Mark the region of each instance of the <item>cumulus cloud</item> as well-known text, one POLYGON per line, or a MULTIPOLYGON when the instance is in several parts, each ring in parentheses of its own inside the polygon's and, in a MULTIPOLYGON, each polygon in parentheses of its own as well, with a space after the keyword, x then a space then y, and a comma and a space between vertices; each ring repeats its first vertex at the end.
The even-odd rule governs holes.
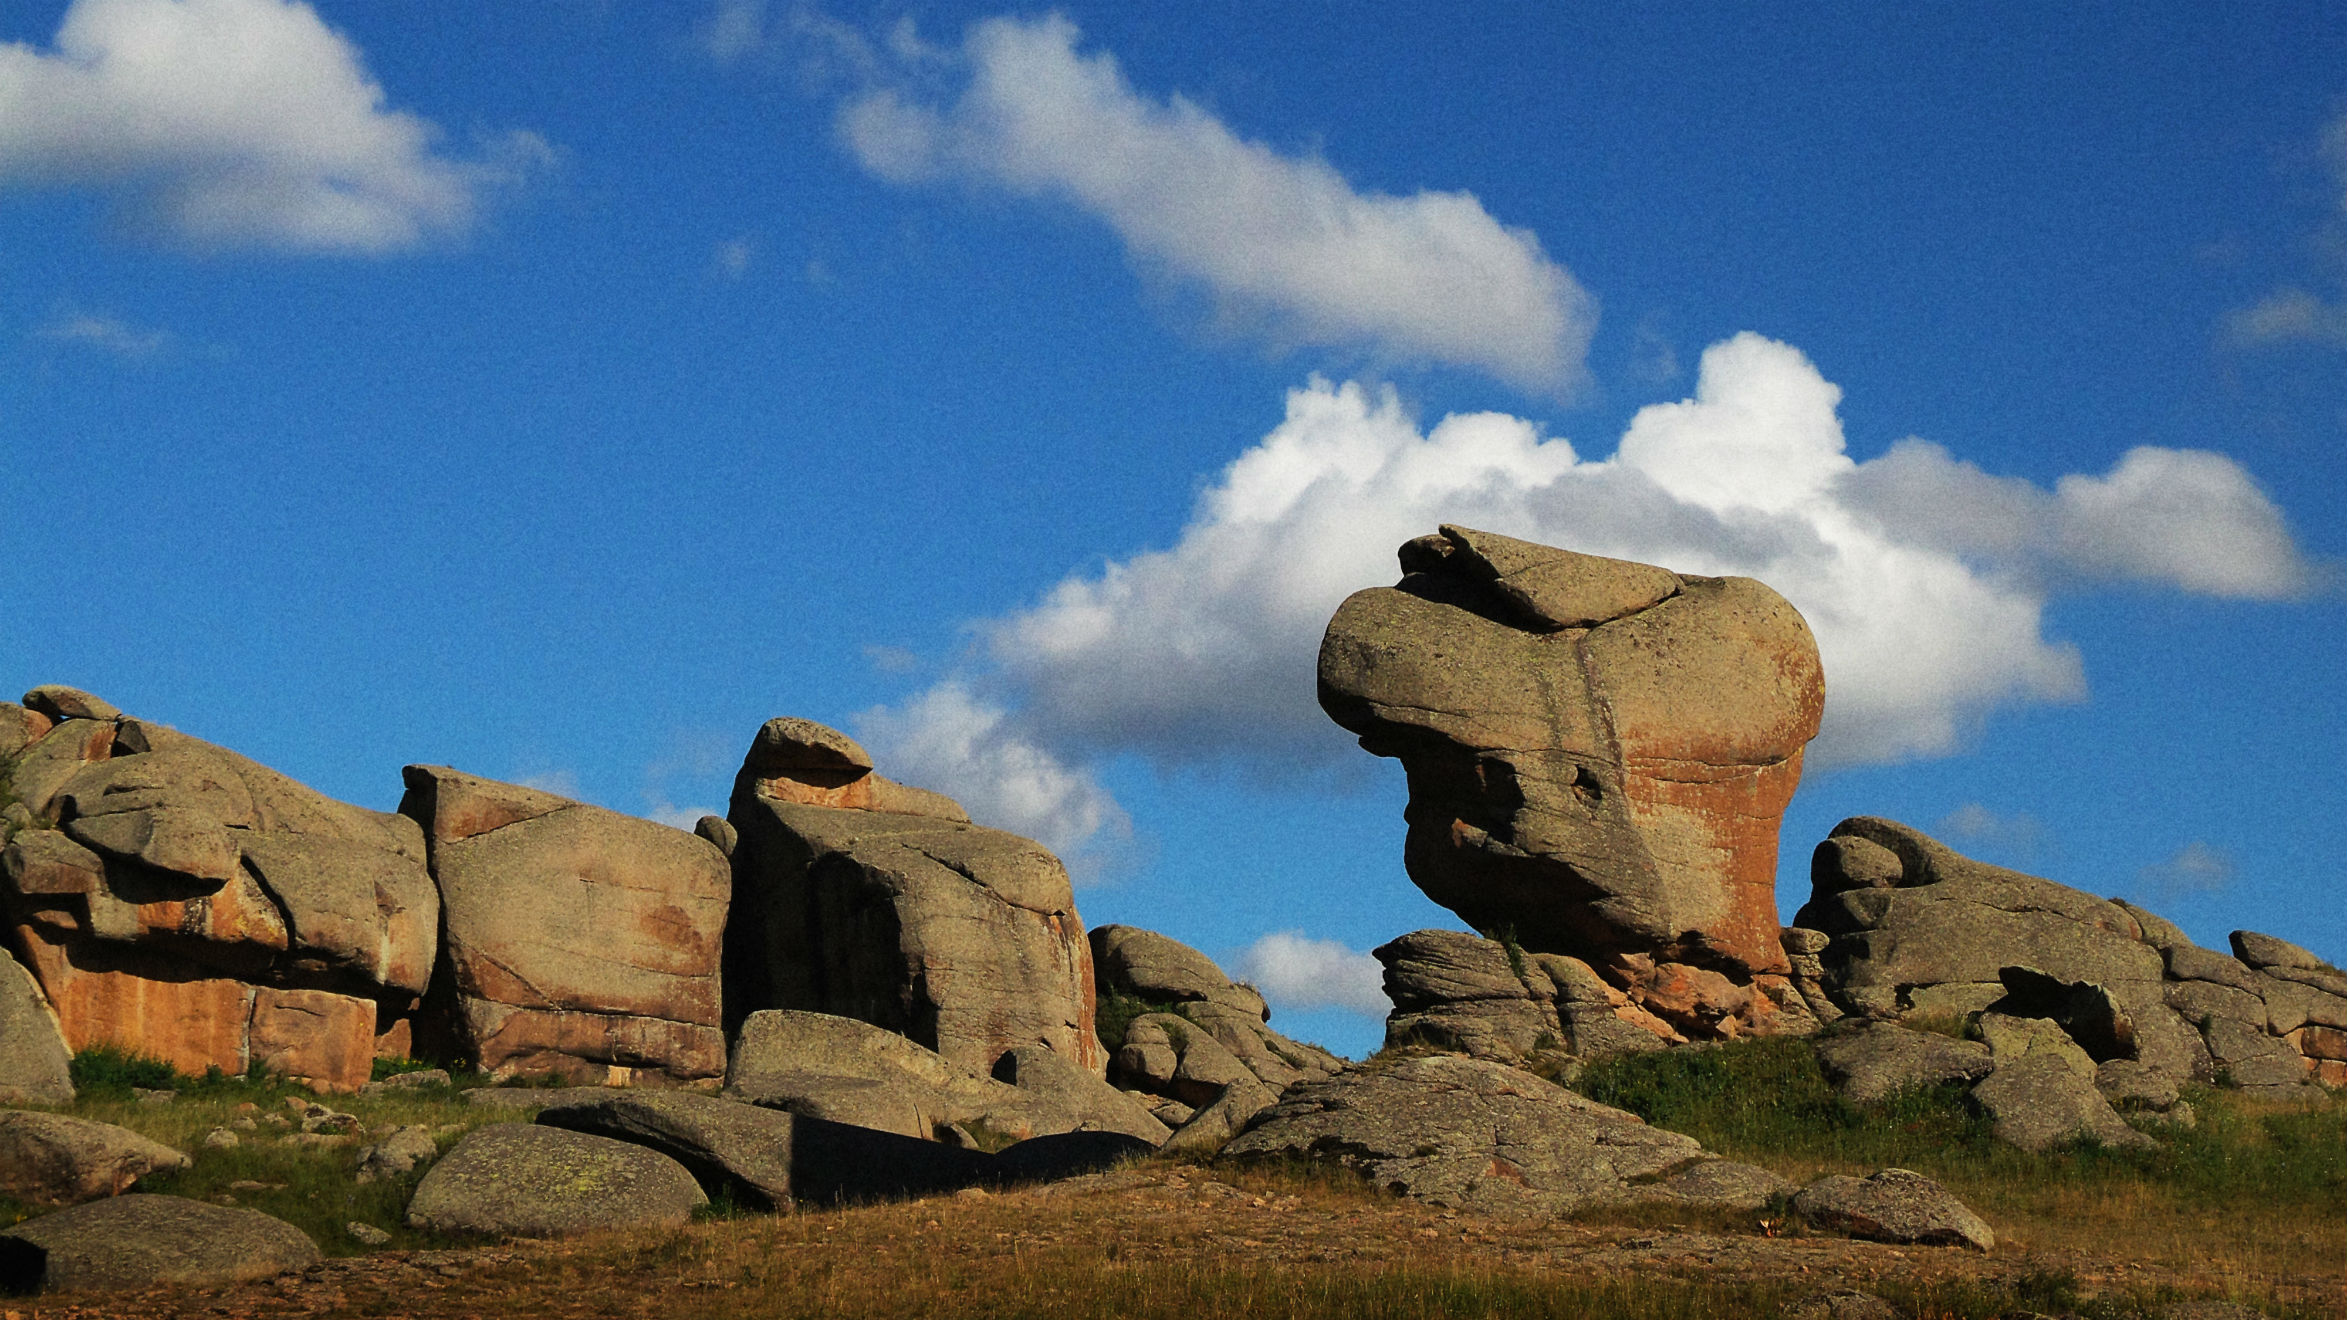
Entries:
POLYGON ((2191 895, 2219 893, 2229 887, 2235 874, 2235 865, 2228 855, 2202 841, 2194 840, 2185 844, 2172 859, 2142 869, 2139 878, 2165 901, 2174 901, 2191 895))
MULTIPOLYGON (((1394 547, 1444 521, 1702 574, 1754 575, 1782 592, 1803 612, 1819 641, 1829 688, 1824 730, 1811 752, 1813 766, 1890 761, 1951 752, 1985 713, 2008 705, 2079 700, 2086 690, 2080 653, 2042 630, 2049 594, 2095 581, 2131 581, 2217 597, 2270 598, 2305 589, 2314 577, 2273 506, 2232 460, 2202 451, 2134 449, 2103 475, 2065 477, 2053 490, 1984 473, 1918 441, 1863 464, 1847 455, 1835 388, 1796 348, 1746 333, 1704 351, 1693 397, 1640 410, 1610 457, 1590 459, 1521 418, 1495 413, 1452 415, 1423 430, 1393 391, 1315 381, 1290 393, 1285 419, 1205 490, 1178 541, 1065 579, 1031 608, 980 623, 987 736, 1017 739, 1021 757, 1051 757, 1055 784, 1080 782, 1093 759, 1135 753, 1158 765, 1247 763, 1274 772, 1356 765, 1359 754, 1315 705, 1315 653, 1328 617, 1350 591, 1395 580, 1394 547)), ((974 689, 956 680, 940 713, 954 719, 974 689)), ((1105 811, 1095 785, 1066 799, 1105 811)), ((967 796, 973 787, 949 776, 933 786, 967 796)))
POLYGON ((977 821, 1033 838, 1062 856, 1079 879, 1094 878, 1117 862, 1119 845, 1130 837, 1130 821, 1115 800, 1092 776, 1025 737, 1008 723, 1009 712, 956 681, 938 684, 905 706, 867 710, 855 720, 856 733, 893 777, 954 796, 977 821))
POLYGON ((418 115, 387 109, 384 89, 368 75, 358 49, 298 0, 74 0, 47 51, 19 43, 0 45, 0 186, 88 186, 110 191, 135 224, 201 246, 263 246, 315 252, 381 253, 468 228, 484 188, 544 164, 550 149, 532 134, 512 133, 469 162, 437 152, 438 129, 418 115))
POLYGON ((1333 1007, 1383 1018, 1392 1006, 1383 989, 1383 966, 1369 953, 1353 950, 1336 940, 1307 938, 1302 931, 1293 930, 1266 934, 1244 950, 1236 960, 1236 975, 1259 989, 1276 1008, 1294 1011, 1333 1007))
POLYGON ((1579 381, 1596 316, 1594 301, 1529 231, 1500 225, 1467 191, 1422 191, 1402 197, 1357 190, 1329 163, 1246 140, 1204 108, 1178 95, 1161 100, 1134 89, 1110 54, 1078 52, 1076 27, 1063 18, 993 19, 973 25, 958 51, 940 52, 900 24, 882 51, 859 45, 884 82, 851 96, 840 109, 840 134, 866 170, 903 185, 953 176, 1070 204, 1108 223, 1136 257, 1206 288, 1238 319, 1259 321, 1284 342, 1360 349, 1397 361, 1430 361, 1479 369, 1530 390, 1559 391, 1579 381), (955 92, 930 96, 917 89, 943 77, 959 84, 955 92))

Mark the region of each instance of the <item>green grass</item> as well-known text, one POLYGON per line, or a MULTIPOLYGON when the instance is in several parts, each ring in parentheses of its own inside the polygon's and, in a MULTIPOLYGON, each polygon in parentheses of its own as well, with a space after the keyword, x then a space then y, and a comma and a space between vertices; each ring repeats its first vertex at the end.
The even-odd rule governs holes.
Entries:
POLYGON ((1105 1051, 1112 1056, 1122 1046, 1131 1023, 1139 1017, 1154 1013, 1179 1013, 1175 1005, 1112 992, 1096 999, 1096 1033, 1105 1051))

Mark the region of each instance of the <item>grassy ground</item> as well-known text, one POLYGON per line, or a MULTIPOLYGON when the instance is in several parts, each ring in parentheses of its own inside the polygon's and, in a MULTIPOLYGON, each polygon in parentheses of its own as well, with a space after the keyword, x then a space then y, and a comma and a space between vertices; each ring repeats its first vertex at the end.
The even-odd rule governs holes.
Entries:
POLYGON ((1626 1057, 1592 1066, 1575 1083, 1583 1093, 1699 1139, 1719 1153, 1769 1167, 1800 1182, 1823 1173, 1864 1173, 1887 1165, 1912 1169, 1939 1180, 1990 1220, 2003 1238, 2025 1245, 2123 1251, 2134 1258, 2165 1264, 2214 1264, 2247 1279, 2302 1269, 2312 1262, 2347 1263, 2347 1103, 2309 1109, 2265 1104, 2226 1090, 2201 1089, 2188 1097, 2200 1121, 2190 1130, 2156 1127, 2164 1145, 2157 1151, 2121 1151, 2087 1145, 2036 1156, 1993 1142, 1985 1121, 1967 1107, 1961 1087, 1921 1088, 1867 1111, 1851 1107, 1834 1095, 1807 1044, 1765 1038, 1711 1048, 1626 1057))

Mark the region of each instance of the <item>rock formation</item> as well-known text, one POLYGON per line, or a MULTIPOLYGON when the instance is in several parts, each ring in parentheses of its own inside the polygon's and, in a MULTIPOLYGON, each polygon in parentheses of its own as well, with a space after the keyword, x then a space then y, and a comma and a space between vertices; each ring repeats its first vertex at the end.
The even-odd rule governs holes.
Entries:
POLYGON ((872 773, 870 757, 847 736, 804 720, 776 719, 761 728, 738 775, 727 821, 739 837, 733 860, 736 898, 726 938, 729 1025, 765 1008, 808 1010, 856 1018, 897 1032, 980 1074, 1017 1046, 1042 1045, 1097 1075, 1105 1063, 1095 1034, 1092 962, 1065 869, 1049 851, 1022 837, 973 825, 949 799, 889 782, 872 773))
POLYGON ((1566 955, 1529 953, 1458 931, 1423 930, 1407 934, 1373 951, 1385 968, 1385 991, 1395 1006, 1387 1021, 1387 1045, 1429 1047, 1502 1062, 1525 1064, 1551 1055, 1591 1060, 1615 1054, 1653 1050, 1683 1039, 1675 1029, 1638 1005, 1580 960, 1566 955))
POLYGON ((240 1072, 255 1060, 328 1088, 349 1089, 366 1082, 377 1036, 402 1020, 425 987, 435 958, 440 906, 414 822, 333 800, 232 752, 121 712, 84 692, 44 686, 27 693, 22 707, 0 703, 0 743, 9 797, 0 899, 11 945, 37 979, 72 1049, 105 1042, 165 1059, 185 1072, 240 1072))
POLYGON ((1401 759, 1409 780, 1405 864, 1417 885, 1482 932, 1508 935, 1526 950, 1574 955, 1680 1032, 1708 1037, 1812 1026, 1808 1013, 1793 1013, 1774 899, 1777 828, 1822 713, 1823 685, 1815 644, 1799 613, 1766 586, 1746 578, 1700 578, 1451 526, 1402 546, 1400 584, 1354 593, 1331 619, 1319 656, 1321 705, 1372 753, 1401 759))
POLYGON ((425 1052, 463 1058, 492 1073, 553 1073, 572 1081, 682 1083, 719 1077, 725 1062, 719 982, 721 946, 732 883, 724 854, 707 840, 664 825, 437 766, 409 766, 402 812, 422 824, 445 911, 445 955, 426 1022, 425 1052))
POLYGON ((1968 858, 1908 826, 1862 816, 1838 824, 1813 855, 1813 892, 1787 939, 1817 951, 1797 970, 1804 992, 1830 1002, 1833 1010, 1878 1023, 1873 1033, 1820 1044, 1821 1055, 1846 1083, 1885 1069, 1920 1080, 1983 1077, 1972 1093, 2009 1141, 2038 1148, 2082 1136, 2132 1145, 2135 1134, 2111 1115, 2111 1106, 2166 1111, 2186 1083, 2220 1080, 2278 1097, 2314 1095, 2312 1084, 2347 1086, 2347 976, 2295 945, 2251 932, 2235 932, 2232 956, 2197 947, 2172 924, 2140 908, 1968 858), (1985 1038, 1991 1068, 1956 1067, 1952 1043, 1902 1043, 1893 1023, 1916 1019, 1966 1027, 1985 1038))

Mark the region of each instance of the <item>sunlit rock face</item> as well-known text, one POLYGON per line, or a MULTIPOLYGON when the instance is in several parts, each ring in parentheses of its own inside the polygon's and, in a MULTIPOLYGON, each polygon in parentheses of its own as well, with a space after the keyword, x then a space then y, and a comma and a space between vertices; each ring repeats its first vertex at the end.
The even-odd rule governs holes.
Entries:
POLYGON ((1446 525, 1401 547, 1401 582, 1356 593, 1337 610, 1320 649, 1321 705, 1372 753, 1401 759, 1409 780, 1405 865, 1420 888, 1478 928, 1537 951, 1579 956, 1676 1029, 1704 1036, 1805 1028, 1812 1020, 1788 985, 1774 897, 1778 828, 1823 711, 1823 680, 1815 642, 1804 620, 1779 594, 1753 579, 1695 577, 1446 525))

